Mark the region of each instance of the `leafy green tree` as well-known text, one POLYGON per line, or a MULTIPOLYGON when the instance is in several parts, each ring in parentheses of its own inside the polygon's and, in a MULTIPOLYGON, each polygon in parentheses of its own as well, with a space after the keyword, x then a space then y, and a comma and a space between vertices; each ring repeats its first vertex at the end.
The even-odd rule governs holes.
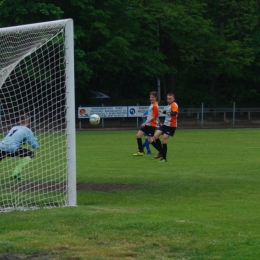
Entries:
POLYGON ((147 102, 147 93, 152 90, 156 90, 156 80, 160 77, 162 88, 162 95, 164 98, 167 92, 177 92, 177 99, 181 106, 198 106, 202 101, 207 105, 227 105, 235 101, 242 104, 248 101, 255 104, 260 101, 259 90, 259 54, 260 48, 259 13, 259 1, 213 0, 117 0, 98 1, 90 0, 0 0, 0 27, 68 18, 74 19, 75 45, 76 104, 91 104, 91 94, 89 90, 103 91, 112 97, 114 103, 139 102, 147 102))
MULTIPOLYGON (((208 16, 212 21, 216 29, 218 29, 214 38, 219 40, 212 50, 213 50, 211 58, 204 66, 207 70, 207 74, 209 78, 210 91, 215 100, 225 100, 225 103, 236 101, 239 101, 241 98, 245 100, 245 96, 249 89, 248 84, 253 84, 252 80, 255 76, 252 75, 252 69, 256 66, 258 67, 257 61, 259 56, 259 15, 259 3, 256 1, 242 1, 238 2, 234 0, 230 1, 218 1, 208 0, 206 2, 208 6, 207 11, 208 16)), ((215 101, 212 105, 216 105, 215 101)))
POLYGON ((1 27, 32 23, 36 22, 40 22, 58 19, 62 17, 63 11, 53 3, 53 1, 30 0, 24 1, 26 0, 2 0, 1 3, 0 14, 1 20, 0 18, 0 23, 1 27))
MULTIPOLYGON (((162 74, 168 69, 164 62, 164 54, 157 51, 158 42, 158 38, 156 34, 156 23, 152 24, 144 17, 138 1, 120 1, 110 0, 97 2, 87 1, 89 3, 81 6, 79 1, 74 1, 73 12, 78 14, 75 19, 76 43, 76 51, 78 50, 81 57, 77 56, 77 63, 81 58, 82 62, 81 70, 77 87, 81 89, 90 89, 103 91, 109 94, 115 100, 131 98, 136 100, 139 97, 147 96, 147 91, 155 88, 149 84, 158 74, 162 74), (87 73, 86 76, 82 77, 84 69, 87 73)), ((72 6, 68 5, 69 10, 63 9, 67 15, 72 11, 72 6)))

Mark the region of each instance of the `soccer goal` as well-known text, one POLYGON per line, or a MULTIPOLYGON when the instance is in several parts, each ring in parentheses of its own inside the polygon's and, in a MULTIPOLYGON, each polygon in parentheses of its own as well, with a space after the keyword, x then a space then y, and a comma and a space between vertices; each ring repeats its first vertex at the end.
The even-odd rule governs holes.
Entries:
POLYGON ((11 178, 12 171, 22 158, 16 157, 7 157, 0 161, 1 168, 0 175, 0 213, 12 210, 22 210, 51 207, 76 206, 76 177, 75 120, 74 81, 74 60, 73 19, 68 19, 4 28, 0 28, 0 137, 1 141, 7 134, 9 130, 18 123, 20 115, 30 115, 30 123, 29 127, 33 132, 39 143, 39 149, 33 150, 28 142, 22 146, 34 151, 34 157, 22 170, 20 179, 11 178))

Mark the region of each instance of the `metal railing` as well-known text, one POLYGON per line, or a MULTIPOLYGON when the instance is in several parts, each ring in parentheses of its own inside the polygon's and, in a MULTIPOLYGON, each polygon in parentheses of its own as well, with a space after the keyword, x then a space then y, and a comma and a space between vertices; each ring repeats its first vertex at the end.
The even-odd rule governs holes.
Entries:
MULTIPOLYGON (((242 125, 253 126, 257 126, 260 122, 260 108, 236 108, 235 104, 234 102, 233 107, 227 108, 210 108, 204 107, 202 102, 201 107, 189 108, 179 108, 178 121, 178 126, 191 126, 196 127, 211 126, 213 125, 218 126, 242 125)), ((97 126, 92 126, 87 118, 80 120, 76 114, 77 128, 81 129, 88 128, 129 128, 139 127, 142 120, 141 117, 142 116, 133 118, 129 117, 113 118, 102 118, 101 123, 97 126)), ((162 123, 163 121, 163 117, 160 117, 162 123)))
POLYGON ((182 114, 190 116, 196 114, 196 120, 201 122, 200 123, 202 127, 204 124, 204 118, 207 116, 213 116, 215 117, 219 115, 223 117, 223 122, 227 122, 227 116, 228 114, 232 114, 232 125, 235 125, 236 118, 237 114, 241 116, 246 115, 246 119, 250 121, 252 113, 259 114, 259 120, 260 118, 260 108, 236 108, 235 103, 234 103, 232 108, 205 108, 203 102, 200 108, 184 108, 179 110, 179 114, 181 115, 182 114))

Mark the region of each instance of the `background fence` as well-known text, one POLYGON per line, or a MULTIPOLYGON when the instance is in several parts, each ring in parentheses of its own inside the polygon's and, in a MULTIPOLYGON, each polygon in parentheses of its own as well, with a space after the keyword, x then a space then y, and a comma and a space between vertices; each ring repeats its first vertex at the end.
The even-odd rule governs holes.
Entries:
MULTIPOLYGON (((260 108, 236 108, 235 104, 234 102, 233 107, 229 108, 205 108, 203 104, 197 108, 179 108, 178 121, 178 128, 201 128, 218 127, 222 128, 231 127, 260 127, 260 108)), ((142 120, 140 115, 140 117, 101 118, 101 123, 97 126, 92 126, 89 122, 88 118, 81 119, 77 117, 77 121, 76 125, 78 129, 107 128, 139 128, 140 124, 142 120)), ((163 122, 164 118, 160 117, 161 122, 163 122)))

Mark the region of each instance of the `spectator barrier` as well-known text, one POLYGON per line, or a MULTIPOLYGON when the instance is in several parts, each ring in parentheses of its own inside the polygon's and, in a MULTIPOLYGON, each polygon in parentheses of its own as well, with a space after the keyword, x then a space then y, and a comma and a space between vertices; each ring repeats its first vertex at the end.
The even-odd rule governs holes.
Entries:
MULTIPOLYGON (((198 122, 202 128, 205 122, 205 119, 214 121, 231 122, 234 127, 236 122, 236 118, 238 118, 249 121, 251 120, 252 115, 260 120, 260 108, 236 108, 235 103, 234 103, 232 108, 205 108, 202 102, 201 107, 197 108, 179 108, 179 113, 178 115, 179 119, 189 121, 190 119, 195 120, 197 124, 198 122)), ((90 115, 94 114, 98 114, 101 119, 101 127, 104 128, 105 126, 105 120, 115 118, 132 119, 136 118, 136 127, 139 127, 140 120, 143 114, 150 106, 139 106, 138 104, 135 106, 111 106, 89 107, 78 107, 77 115, 78 121, 78 126, 81 130, 82 126, 82 121, 80 120, 89 119, 90 115)), ((167 106, 159 106, 159 110, 165 110, 167 106)), ((159 117, 163 117, 166 115, 160 114, 159 117)))

